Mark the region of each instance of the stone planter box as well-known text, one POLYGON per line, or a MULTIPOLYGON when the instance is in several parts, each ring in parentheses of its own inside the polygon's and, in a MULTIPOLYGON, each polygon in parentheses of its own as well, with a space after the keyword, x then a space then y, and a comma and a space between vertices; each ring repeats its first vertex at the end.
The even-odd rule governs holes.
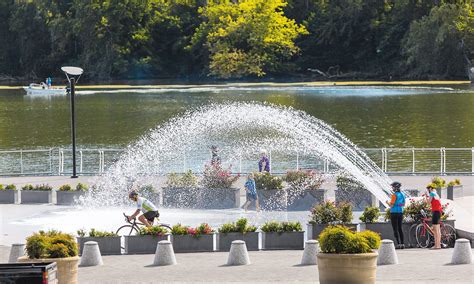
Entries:
POLYGON ((251 251, 255 251, 259 250, 259 232, 248 232, 244 234, 240 233, 234 233, 219 233, 217 236, 217 250, 222 251, 229 251, 233 240, 242 240, 246 242, 247 250, 251 251))
POLYGON ((376 279, 377 261, 378 253, 374 252, 375 253, 349 254, 341 254, 319 253, 317 255, 319 278, 320 283, 353 283, 376 284, 376 279))
POLYGON ((173 245, 174 252, 178 253, 183 252, 210 252, 214 251, 214 234, 210 234, 206 235, 202 235, 198 237, 195 237, 191 235, 171 235, 171 241, 173 245))
POLYGON ((122 237, 119 236, 115 237, 77 237, 77 241, 79 246, 79 254, 82 255, 82 253, 85 242, 92 241, 93 241, 97 242, 101 253, 101 255, 120 255, 121 253, 121 238, 122 237))
POLYGON ((83 191, 56 191, 56 204, 59 205, 73 205, 79 198, 85 194, 85 192, 83 191))
MULTIPOLYGON (((78 256, 63 258, 57 258, 35 259, 31 259, 26 256, 18 258, 18 262, 23 263, 47 263, 56 262, 57 266, 57 274, 58 284, 78 284, 78 266, 80 258, 78 256)), ((32 283, 31 281, 27 283, 32 283)))
POLYGON ((163 207, 170 207, 187 208, 196 209, 221 209, 240 208, 240 189, 235 188, 225 189, 190 188, 162 188, 163 198, 163 207))
POLYGON ((52 203, 52 191, 48 191, 30 190, 22 190, 21 193, 21 202, 22 204, 27 203, 52 203))
POLYGON ((18 190, 0 190, 0 204, 13 204, 18 203, 18 190))
POLYGON ((259 199, 259 202, 261 209, 266 210, 273 210, 277 211, 282 210, 286 211, 288 206, 287 199, 287 192, 284 188, 280 190, 257 190, 257 194, 259 199))
MULTIPOLYGON (((308 223, 307 226, 307 239, 310 240, 315 239, 317 240, 318 239, 320 234, 325 228, 329 226, 329 224, 314 224, 308 223)), ((342 224, 345 226, 349 228, 353 231, 357 232, 358 230, 358 224, 354 223, 350 223, 352 224, 342 224)))
POLYGON ((323 189, 298 191, 292 191, 290 187, 287 191, 287 211, 308 211, 316 204, 324 202, 326 199, 326 194, 327 190, 323 189))
POLYGON ((273 232, 262 232, 262 250, 302 250, 304 247, 304 232, 285 232, 281 233, 273 232))
POLYGON ((464 197, 464 193, 463 186, 461 185, 457 186, 448 186, 447 189, 447 194, 446 198, 452 200, 454 200, 454 198, 459 198, 464 197))
POLYGON ((338 202, 347 202, 351 203, 353 207, 353 211, 365 211, 363 210, 367 207, 374 206, 379 203, 378 202, 372 194, 372 193, 365 189, 361 188, 361 189, 357 191, 357 194, 347 194, 343 191, 339 190, 335 190, 335 201, 338 202))
POLYGON ((154 236, 146 235, 144 236, 124 236, 124 248, 126 254, 154 254, 156 251, 157 245, 159 241, 165 240, 169 240, 169 235, 161 236, 154 236))

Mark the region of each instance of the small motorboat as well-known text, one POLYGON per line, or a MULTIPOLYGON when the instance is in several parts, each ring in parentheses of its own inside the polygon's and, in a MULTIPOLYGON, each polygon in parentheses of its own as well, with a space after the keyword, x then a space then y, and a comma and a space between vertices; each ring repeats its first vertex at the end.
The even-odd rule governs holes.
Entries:
POLYGON ((63 87, 64 88, 56 87, 51 87, 46 84, 42 82, 42 83, 38 84, 34 83, 31 84, 27 87, 23 87, 23 88, 27 93, 27 95, 66 95, 67 93, 67 89, 63 87))

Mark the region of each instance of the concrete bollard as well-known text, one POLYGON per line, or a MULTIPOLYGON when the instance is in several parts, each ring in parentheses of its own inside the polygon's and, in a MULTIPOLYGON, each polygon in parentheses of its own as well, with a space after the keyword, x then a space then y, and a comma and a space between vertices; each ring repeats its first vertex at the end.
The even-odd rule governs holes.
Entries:
POLYGON ((12 244, 11 251, 10 249, 9 261, 7 262, 12 263, 16 263, 18 258, 24 256, 25 254, 25 244, 12 244))
POLYGON ((301 265, 317 265, 317 255, 319 251, 319 242, 315 240, 308 240, 307 242, 306 240, 306 245, 304 250, 301 262, 301 265))
POLYGON ((398 258, 395 249, 394 242, 391 240, 385 239, 381 241, 381 245, 378 251, 377 264, 378 265, 385 265, 398 264, 398 258))
POLYGON ((470 264, 472 261, 472 254, 470 242, 468 239, 461 238, 456 240, 455 245, 452 256, 451 264, 470 264))
POLYGON ((79 266, 94 266, 103 265, 103 263, 99 247, 97 242, 93 241, 87 241, 89 242, 85 242, 82 254, 80 261, 79 266))
POLYGON ((166 240, 165 240, 158 242, 155 254, 153 265, 158 266, 176 265, 177 263, 174 252, 173 247, 170 241, 166 240))
POLYGON ((231 266, 242 265, 247 265, 251 263, 249 257, 245 241, 240 240, 239 240, 232 241, 230 251, 228 256, 227 265, 231 266))

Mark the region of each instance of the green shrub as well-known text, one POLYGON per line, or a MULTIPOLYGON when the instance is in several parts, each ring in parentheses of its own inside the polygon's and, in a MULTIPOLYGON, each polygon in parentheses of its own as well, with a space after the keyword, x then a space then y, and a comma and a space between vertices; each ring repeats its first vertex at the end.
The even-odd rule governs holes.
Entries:
POLYGON ((206 165, 202 176, 201 184, 204 188, 215 189, 226 189, 231 188, 234 183, 239 179, 239 175, 232 176, 231 171, 231 167, 225 169, 218 163, 206 165))
POLYGON ((29 184, 27 184, 23 186, 22 189, 23 190, 34 190, 34 189, 33 185, 29 184))
POLYGON ((187 235, 188 233, 188 227, 180 224, 175 224, 177 225, 172 226, 171 233, 173 235, 187 235))
POLYGON ((297 170, 293 171, 288 171, 286 175, 282 178, 287 182, 290 188, 295 189, 299 189, 316 190, 320 188, 324 181, 323 175, 314 171, 310 170, 297 170))
POLYGON ((50 258, 64 258, 69 256, 68 248, 63 244, 61 243, 56 243, 58 244, 53 244, 49 246, 46 250, 46 251, 50 258))
POLYGON ((10 184, 6 186, 5 189, 6 190, 16 190, 17 189, 15 185, 14 184, 10 184))
POLYGON ((378 207, 366 207, 363 212, 359 219, 363 222, 366 223, 373 223, 377 221, 380 215, 380 211, 378 207))
POLYGON ((50 185, 46 184, 40 184, 42 185, 37 185, 31 190, 42 191, 51 191, 53 189, 50 185))
POLYGON ((347 249, 346 253, 353 254, 364 253, 368 253, 372 252, 367 240, 367 239, 362 236, 358 233, 356 233, 351 236, 348 244, 347 245, 347 249))
MULTIPOLYGON (((59 234, 51 236, 51 240, 50 241, 52 245, 57 244, 62 244, 66 247, 68 251, 67 255, 62 257, 68 257, 77 256, 78 254, 78 249, 75 237, 69 234, 61 233, 59 233, 59 234)), ((53 256, 48 256, 51 257, 53 256)))
POLYGON ((77 244, 75 238, 71 235, 59 232, 59 231, 52 230, 47 232, 40 231, 27 238, 26 248, 28 257, 32 259, 43 258, 47 258, 70 257, 78 255, 78 249, 77 244))
POLYGON ((446 187, 446 182, 443 178, 439 177, 434 177, 431 179, 431 183, 428 185, 430 185, 434 188, 441 188, 446 187))
POLYGON ((27 254, 30 259, 37 259, 42 257, 46 255, 46 249, 48 245, 48 240, 46 236, 36 233, 31 236, 29 236, 26 240, 26 248, 27 254))
POLYGON ((60 188, 59 186, 59 191, 72 191, 72 189, 71 185, 67 184, 62 185, 60 188))
POLYGON ((167 234, 169 230, 164 227, 158 226, 153 226, 151 227, 143 227, 139 229, 138 235, 146 235, 159 236, 163 236, 167 234))
POLYGON ((358 233, 353 232, 348 228, 343 226, 337 225, 339 226, 329 226, 321 232, 319 238, 319 242, 322 253, 348 254, 365 253, 371 252, 371 249, 366 238, 358 233))
POLYGON ((285 222, 269 221, 271 222, 266 222, 261 228, 263 232, 276 232, 280 233, 287 232, 301 232, 302 228, 301 223, 297 222, 285 222))
POLYGON ((261 172, 263 173, 255 173, 254 175, 255 179, 256 189, 261 190, 278 190, 283 189, 283 179, 280 177, 269 174, 271 173, 265 172, 261 172))
POLYGON ((453 186, 457 186, 461 185, 461 183, 460 179, 455 179, 454 181, 450 181, 448 184, 448 186, 453 187, 453 186))
POLYGON ((302 223, 296 222, 282 222, 281 224, 282 232, 299 232, 303 231, 301 224, 302 223))
POLYGON ((340 221, 344 224, 351 223, 352 219, 353 219, 352 208, 352 204, 348 202, 341 202, 337 204, 337 206, 340 211, 340 221))
POLYGON ((0 184, 0 191, 3 190, 5 190, 4 186, 2 185, 4 184, 0 184))
POLYGON ((317 204, 310 210, 311 214, 311 218, 310 223, 317 224, 328 224, 347 223, 351 223, 353 218, 352 211, 352 206, 349 202, 344 202, 336 203, 332 201, 324 201, 324 202, 317 204))
POLYGON ((227 223, 222 225, 218 230, 220 233, 224 233, 239 232, 244 234, 248 232, 254 232, 258 229, 257 228, 256 226, 249 226, 247 225, 248 221, 246 218, 240 218, 234 223, 227 223))
POLYGON ((90 188, 86 185, 81 183, 78 183, 76 186, 75 190, 78 191, 86 191, 90 188))
POLYGON ((364 231, 359 233, 358 234, 366 239, 368 244, 371 249, 377 249, 380 247, 381 239, 380 234, 377 233, 369 230, 364 231))
POLYGON ((197 176, 194 175, 191 170, 190 170, 185 173, 186 174, 179 175, 181 174, 172 173, 168 174, 166 183, 167 187, 172 188, 196 188, 198 184, 198 180, 197 176))

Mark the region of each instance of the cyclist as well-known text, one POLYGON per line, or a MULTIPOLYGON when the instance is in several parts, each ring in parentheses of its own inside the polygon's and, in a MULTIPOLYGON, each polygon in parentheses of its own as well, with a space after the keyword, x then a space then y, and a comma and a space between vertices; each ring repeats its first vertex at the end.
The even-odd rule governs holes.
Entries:
POLYGON ((401 183, 396 181, 391 184, 391 185, 394 192, 391 198, 391 201, 386 203, 390 206, 390 212, 391 222, 394 234, 397 244, 396 248, 401 249, 405 249, 404 241, 404 237, 402 229, 403 213, 403 209, 405 205, 405 198, 404 194, 400 192, 401 188, 401 183))
POLYGON ((155 205, 147 199, 143 197, 140 197, 137 192, 133 190, 129 193, 129 197, 132 201, 137 202, 137 210, 130 216, 128 216, 128 220, 130 221, 132 220, 140 214, 140 210, 141 211, 145 214, 139 216, 138 219, 140 221, 148 227, 150 227, 153 225, 154 219, 159 217, 159 213, 155 205))
POLYGON ((440 198, 435 189, 432 185, 428 185, 426 189, 430 192, 429 193, 428 199, 431 204, 432 216, 432 227, 434 238, 435 244, 433 248, 434 249, 441 249, 441 236, 440 223, 442 208, 440 198))

